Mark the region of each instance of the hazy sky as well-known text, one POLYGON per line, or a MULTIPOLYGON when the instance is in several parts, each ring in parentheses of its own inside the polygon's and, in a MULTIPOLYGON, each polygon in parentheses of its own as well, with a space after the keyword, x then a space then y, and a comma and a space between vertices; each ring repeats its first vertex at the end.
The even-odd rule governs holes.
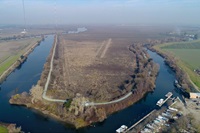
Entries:
MULTIPOLYGON (((161 24, 200 24, 200 16, 199 18, 200 10, 200 0, 24 0, 25 8, 25 13, 27 25, 36 24, 83 24, 100 24, 104 23, 109 24, 161 24)), ((23 13, 23 7, 22 0, 0 0, 0 24, 24 24, 23 13)))

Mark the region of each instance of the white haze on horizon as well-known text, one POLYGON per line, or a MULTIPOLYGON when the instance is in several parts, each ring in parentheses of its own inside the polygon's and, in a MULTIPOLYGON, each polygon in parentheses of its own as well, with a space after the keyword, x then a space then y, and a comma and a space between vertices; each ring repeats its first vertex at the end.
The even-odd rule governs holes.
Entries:
MULTIPOLYGON (((200 0, 36 0, 24 0, 25 6, 25 12, 27 25, 42 24, 99 24, 200 24, 200 19, 199 15, 200 11, 200 0)), ((24 24, 22 0, 0 0, 0 24, 24 24)))

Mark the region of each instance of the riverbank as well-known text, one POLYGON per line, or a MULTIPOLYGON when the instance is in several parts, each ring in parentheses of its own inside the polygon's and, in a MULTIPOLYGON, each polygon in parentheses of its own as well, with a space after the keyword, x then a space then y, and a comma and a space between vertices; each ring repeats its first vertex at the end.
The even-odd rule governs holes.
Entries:
POLYGON ((177 63, 178 62, 177 58, 176 58, 172 55, 166 53, 159 48, 157 46, 156 48, 157 44, 156 46, 147 46, 148 49, 152 51, 157 53, 159 55, 165 59, 165 63, 176 73, 176 78, 181 85, 182 87, 180 88, 184 90, 182 91, 187 93, 184 95, 187 97, 189 97, 189 92, 194 91, 198 91, 198 87, 194 85, 194 84, 190 79, 186 72, 181 69, 177 63))
POLYGON ((38 46, 43 39, 42 37, 41 39, 34 44, 30 46, 29 47, 27 51, 26 51, 21 55, 20 56, 17 60, 16 58, 16 61, 12 64, 10 64, 12 65, 8 67, 8 69, 3 72, 0 76, 0 83, 2 83, 9 75, 10 74, 17 68, 26 61, 26 60, 28 56, 35 48, 36 47, 38 46))
POLYGON ((57 120, 72 124, 77 128, 85 127, 93 123, 105 120, 107 117, 113 113, 128 107, 142 98, 146 93, 154 90, 155 86, 155 82, 156 76, 158 72, 158 66, 154 64, 152 60, 149 60, 148 54, 137 45, 133 45, 128 49, 132 52, 136 54, 136 60, 137 64, 136 65, 135 74, 129 83, 130 84, 125 86, 130 88, 132 92, 131 96, 117 103, 107 105, 91 106, 86 107, 82 103, 89 100, 88 98, 83 96, 80 94, 76 94, 76 97, 73 98, 71 103, 69 105, 71 106, 66 106, 62 103, 55 103, 46 101, 42 98, 43 90, 50 68, 50 60, 53 52, 53 48, 56 46, 54 41, 54 45, 48 58, 43 71, 41 77, 36 86, 35 86, 30 90, 30 94, 26 93, 19 94, 12 96, 9 102, 12 104, 20 105, 24 105, 29 108, 33 108, 44 114, 57 119, 57 120))
POLYGON ((198 89, 200 86, 200 79, 198 74, 199 62, 197 61, 199 56, 200 56, 200 52, 199 47, 200 42, 199 40, 195 40, 195 41, 186 42, 182 42, 166 43, 160 45, 154 46, 157 49, 162 51, 176 59, 176 64, 188 75, 188 79, 189 79, 191 83, 197 91, 199 91, 198 89))
POLYGON ((21 127, 16 127, 16 124, 12 124, 4 123, 0 122, 0 133, 23 133, 23 131, 21 131, 21 127))

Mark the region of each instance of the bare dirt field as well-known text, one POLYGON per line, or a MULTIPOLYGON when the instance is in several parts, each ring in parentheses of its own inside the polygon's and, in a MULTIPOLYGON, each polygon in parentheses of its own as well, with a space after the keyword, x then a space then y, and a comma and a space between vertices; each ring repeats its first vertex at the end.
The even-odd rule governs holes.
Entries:
MULTIPOLYGON (((152 32, 153 27, 145 27, 147 29, 143 29, 144 27, 122 27, 108 27, 104 28, 98 27, 89 27, 87 32, 82 33, 78 34, 74 34, 60 35, 58 42, 57 50, 55 59, 54 64, 54 70, 52 76, 53 77, 47 93, 50 97, 62 99, 72 98, 78 93, 82 94, 83 96, 87 97, 92 101, 101 102, 106 101, 110 101, 118 98, 126 93, 131 91, 132 87, 123 87, 123 85, 131 79, 131 75, 133 75, 136 66, 135 55, 134 53, 129 51, 129 46, 133 44, 133 42, 144 41, 144 37, 148 39, 148 34, 145 32, 152 32)), ((156 32, 160 32, 159 30, 156 32)), ((151 34, 149 37, 153 35, 151 34)))
MULTIPOLYGON (((49 92, 53 92, 55 96, 60 96, 63 98, 70 98, 74 97, 76 93, 80 93, 89 98, 95 101, 109 101, 127 92, 124 90, 119 87, 124 81, 129 79, 131 74, 133 73, 134 67, 133 53, 128 50, 128 43, 124 43, 124 41, 105 37, 105 39, 97 40, 93 39, 89 40, 84 39, 80 41, 73 40, 72 37, 77 35, 64 35, 59 38, 57 58, 58 58, 56 66, 54 70, 55 79, 53 82, 49 92), (56 72, 59 68, 62 73, 56 72), (54 92, 54 87, 56 89, 54 92), (62 76, 59 75, 62 74, 62 76)), ((85 36, 84 32, 83 34, 79 34, 80 37, 85 36)))

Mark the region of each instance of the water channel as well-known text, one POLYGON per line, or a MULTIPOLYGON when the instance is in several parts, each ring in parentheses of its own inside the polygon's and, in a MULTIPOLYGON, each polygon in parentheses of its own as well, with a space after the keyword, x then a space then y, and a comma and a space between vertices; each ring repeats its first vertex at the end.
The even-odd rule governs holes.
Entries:
POLYGON ((156 103, 160 98, 164 98, 165 94, 170 91, 173 92, 174 96, 180 95, 176 92, 175 92, 173 84, 175 77, 174 72, 164 63, 164 59, 158 55, 154 52, 148 51, 148 52, 153 60, 160 65, 160 70, 158 76, 156 80, 156 87, 154 92, 149 93, 142 99, 133 105, 123 110, 113 114, 104 121, 103 122, 94 124, 88 127, 84 128, 78 130, 69 128, 66 124, 61 123, 55 120, 42 115, 36 111, 31 109, 27 109, 26 107, 10 105, 9 103, 9 99, 13 94, 17 93, 21 93, 24 91, 28 92, 32 85, 35 85, 40 78, 43 68, 43 66, 48 56, 54 40, 54 35, 49 35, 45 40, 41 42, 39 46, 29 55, 27 60, 21 67, 17 69, 9 75, 7 79, 1 84, 0 95, 0 121, 8 123, 15 123, 19 126, 21 126, 23 131, 32 133, 37 132, 53 132, 80 133, 90 133, 105 132, 114 133, 117 128, 124 124, 129 127, 156 107, 156 103))

